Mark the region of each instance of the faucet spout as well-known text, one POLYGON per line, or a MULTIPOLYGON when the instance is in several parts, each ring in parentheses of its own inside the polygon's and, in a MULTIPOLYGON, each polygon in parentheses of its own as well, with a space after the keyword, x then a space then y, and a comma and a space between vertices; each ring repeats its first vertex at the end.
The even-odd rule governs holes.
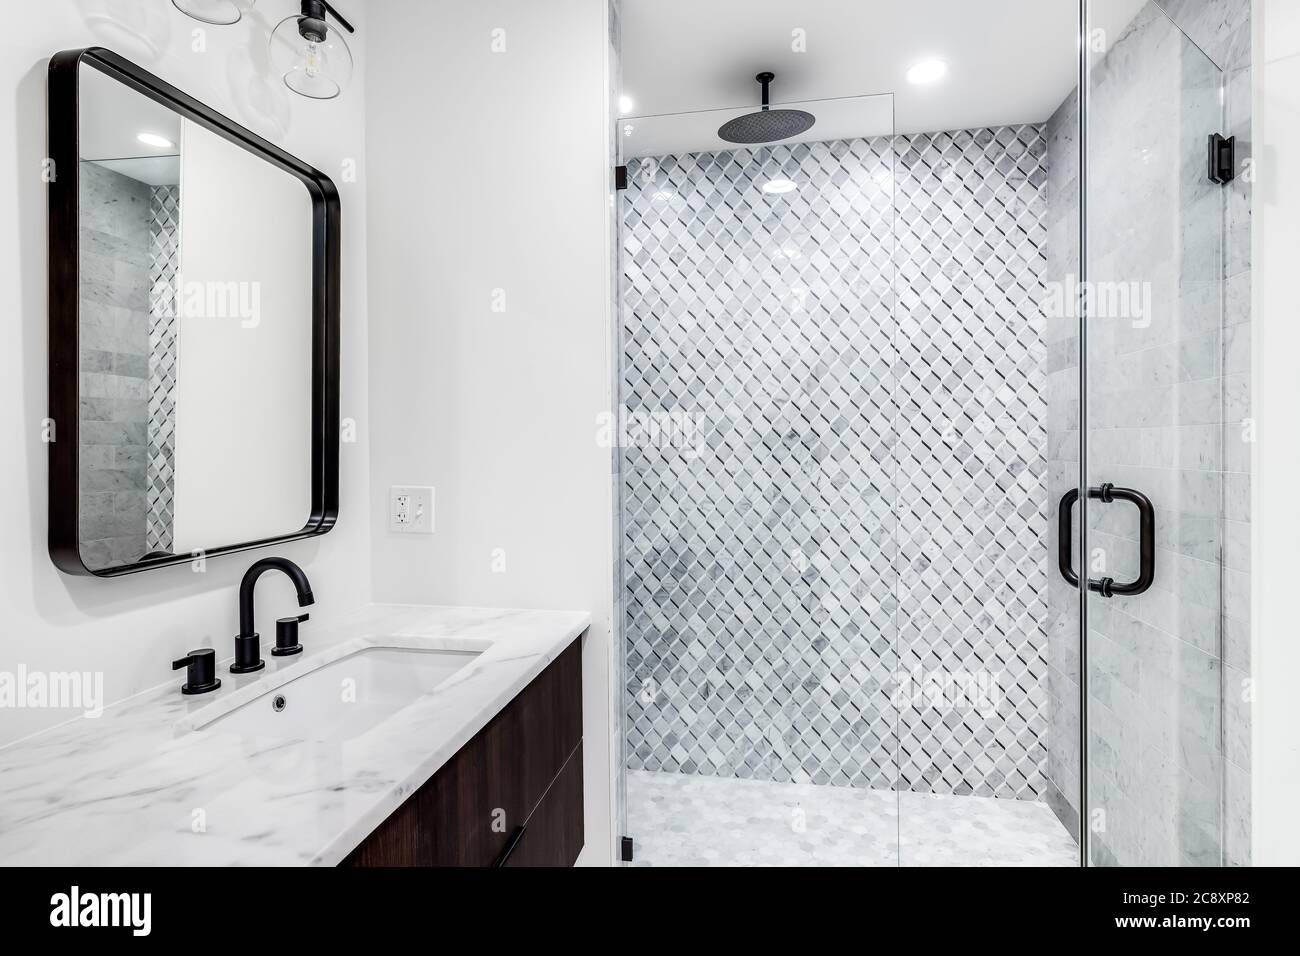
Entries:
POLYGON ((299 607, 311 606, 314 602, 311 585, 304 571, 295 563, 289 559, 278 557, 269 557, 260 560, 249 567, 241 582, 239 596, 240 637, 248 637, 256 633, 255 626, 254 591, 256 583, 263 573, 272 570, 277 570, 286 574, 291 580, 296 588, 299 607))

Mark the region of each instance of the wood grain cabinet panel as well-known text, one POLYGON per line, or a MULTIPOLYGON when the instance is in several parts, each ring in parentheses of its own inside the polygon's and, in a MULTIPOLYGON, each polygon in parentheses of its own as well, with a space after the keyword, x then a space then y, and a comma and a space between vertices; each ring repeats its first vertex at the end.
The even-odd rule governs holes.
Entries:
POLYGON ((575 640, 569 647, 344 860, 343 866, 486 866, 497 865, 571 866, 583 844, 581 752, 582 730, 580 640, 575 640), (508 855, 503 854, 513 837, 516 841, 508 855))
POLYGON ((580 744, 570 756, 564 767, 527 821, 522 834, 499 865, 509 867, 572 866, 584 843, 582 749, 580 744))

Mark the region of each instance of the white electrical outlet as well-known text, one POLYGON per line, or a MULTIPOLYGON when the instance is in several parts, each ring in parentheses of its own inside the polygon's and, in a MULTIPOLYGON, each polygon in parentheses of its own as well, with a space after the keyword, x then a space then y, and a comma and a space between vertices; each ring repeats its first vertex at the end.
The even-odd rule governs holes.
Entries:
POLYGON ((433 487, 415 486, 391 486, 390 491, 389 526, 390 531, 399 533, 432 534, 434 530, 434 508, 435 496, 433 487))

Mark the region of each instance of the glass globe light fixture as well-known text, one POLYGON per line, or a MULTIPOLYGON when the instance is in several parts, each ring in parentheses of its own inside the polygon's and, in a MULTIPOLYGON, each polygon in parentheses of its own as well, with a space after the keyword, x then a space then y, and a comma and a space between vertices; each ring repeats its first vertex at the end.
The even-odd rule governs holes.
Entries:
POLYGON ((339 27, 351 34, 355 29, 325 0, 302 0, 300 15, 288 17, 276 27, 270 38, 270 51, 273 70, 282 77, 285 84, 292 91, 308 98, 324 100, 333 99, 341 93, 351 79, 354 63, 350 50, 339 27), (330 25, 327 16, 338 22, 338 27, 330 25))
POLYGON ((173 6, 186 15, 200 22, 212 25, 232 25, 239 22, 244 14, 254 6, 257 0, 171 0, 173 6))

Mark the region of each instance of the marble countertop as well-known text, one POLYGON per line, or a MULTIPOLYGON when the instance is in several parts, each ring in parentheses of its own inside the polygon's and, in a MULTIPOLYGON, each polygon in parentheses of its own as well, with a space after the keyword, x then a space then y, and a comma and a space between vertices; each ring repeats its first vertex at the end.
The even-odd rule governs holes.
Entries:
POLYGON ((372 605, 340 621, 303 628, 304 655, 274 659, 263 639, 264 671, 237 677, 220 664, 221 690, 199 698, 180 694, 181 677, 105 709, 99 718, 79 718, 0 749, 0 865, 335 865, 459 750, 591 623, 587 613, 410 606, 372 605), (187 726, 203 721, 202 709, 256 695, 308 668, 366 646, 486 649, 467 667, 369 731, 345 740, 293 741, 251 738, 214 729, 186 733, 187 726))

